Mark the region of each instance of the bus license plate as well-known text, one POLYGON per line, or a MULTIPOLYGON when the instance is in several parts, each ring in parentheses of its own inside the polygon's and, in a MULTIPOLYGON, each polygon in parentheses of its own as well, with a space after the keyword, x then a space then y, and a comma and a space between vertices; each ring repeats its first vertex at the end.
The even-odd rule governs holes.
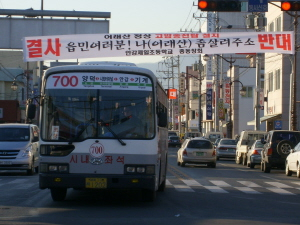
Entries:
POLYGON ((103 189, 107 188, 107 178, 86 178, 86 180, 85 187, 88 188, 99 189, 103 189))

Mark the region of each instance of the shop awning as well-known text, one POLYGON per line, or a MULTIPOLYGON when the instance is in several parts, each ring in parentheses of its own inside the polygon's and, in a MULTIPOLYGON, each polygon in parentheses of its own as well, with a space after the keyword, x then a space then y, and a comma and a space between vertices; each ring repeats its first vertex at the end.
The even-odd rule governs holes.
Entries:
MULTIPOLYGON (((263 122, 270 119, 274 119, 281 116, 283 114, 273 114, 271 115, 267 115, 260 118, 260 122, 263 122)), ((253 121, 249 121, 248 120, 247 125, 255 125, 255 120, 251 120, 253 121)))

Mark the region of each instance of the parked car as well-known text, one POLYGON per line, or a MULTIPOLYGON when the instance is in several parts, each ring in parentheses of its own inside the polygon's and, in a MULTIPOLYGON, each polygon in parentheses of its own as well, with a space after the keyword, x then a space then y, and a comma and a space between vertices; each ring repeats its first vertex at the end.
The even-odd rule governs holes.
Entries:
POLYGON ((263 146, 263 145, 260 140, 256 140, 250 148, 247 153, 247 166, 254 169, 255 165, 260 165, 261 163, 261 153, 263 146))
POLYGON ((224 138, 224 134, 221 132, 208 132, 205 134, 205 138, 209 140, 213 143, 217 140, 215 139, 222 138, 220 139, 224 138))
POLYGON ((223 138, 222 138, 216 148, 217 160, 219 160, 221 158, 235 158, 236 152, 236 141, 235 139, 223 138))
POLYGON ((210 141, 200 137, 195 137, 197 138, 192 138, 186 139, 177 153, 177 163, 178 165, 183 167, 187 164, 205 164, 209 167, 215 168, 216 166, 216 152, 214 148, 212 143, 210 141))
POLYGON ((239 138, 237 143, 235 160, 237 164, 241 164, 241 163, 246 166, 247 164, 247 154, 248 150, 253 144, 256 140, 260 140, 266 136, 268 132, 264 131, 250 130, 245 130, 240 133, 239 138))
POLYGON ((174 147, 179 146, 181 145, 181 143, 180 138, 177 136, 169 136, 168 139, 168 146, 176 146, 174 147))
POLYGON ((8 123, 10 124, 0 124, 0 170, 26 170, 28 175, 32 175, 33 173, 38 171, 39 159, 39 143, 38 145, 39 137, 39 129, 36 125, 30 124, 8 123))
POLYGON ((266 173, 270 173, 271 169, 271 168, 275 167, 277 168, 284 169, 285 168, 286 160, 287 156, 290 154, 290 150, 293 149, 300 140, 300 131, 280 130, 271 130, 273 131, 269 131, 267 135, 266 140, 261 140, 264 145, 264 146, 261 152, 261 170, 266 173))
POLYGON ((297 174, 296 175, 299 179, 300 177, 300 141, 295 147, 295 148, 291 150, 289 155, 287 156, 285 164, 285 172, 287 176, 291 176, 293 172, 297 174))

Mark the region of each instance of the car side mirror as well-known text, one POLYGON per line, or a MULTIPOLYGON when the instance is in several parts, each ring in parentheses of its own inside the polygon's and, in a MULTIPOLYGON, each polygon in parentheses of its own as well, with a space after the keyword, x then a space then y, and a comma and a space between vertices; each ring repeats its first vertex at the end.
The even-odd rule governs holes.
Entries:
POLYGON ((36 109, 36 105, 32 104, 28 104, 26 107, 26 118, 31 119, 31 120, 35 118, 36 109))
POLYGON ((38 142, 39 141, 39 137, 35 137, 37 136, 33 137, 33 142, 38 142))

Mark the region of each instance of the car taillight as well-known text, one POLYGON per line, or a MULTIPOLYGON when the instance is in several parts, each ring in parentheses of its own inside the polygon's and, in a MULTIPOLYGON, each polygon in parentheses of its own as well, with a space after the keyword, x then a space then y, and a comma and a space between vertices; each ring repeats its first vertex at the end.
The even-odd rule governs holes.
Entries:
POLYGON ((183 151, 183 155, 186 155, 187 157, 187 152, 185 148, 183 151))
POLYGON ((214 150, 212 154, 212 156, 215 156, 216 154, 216 150, 214 150))
POLYGON ((260 152, 257 150, 253 150, 252 155, 260 155, 260 152))
POLYGON ((272 148, 269 148, 267 152, 267 155, 272 155, 272 148))

